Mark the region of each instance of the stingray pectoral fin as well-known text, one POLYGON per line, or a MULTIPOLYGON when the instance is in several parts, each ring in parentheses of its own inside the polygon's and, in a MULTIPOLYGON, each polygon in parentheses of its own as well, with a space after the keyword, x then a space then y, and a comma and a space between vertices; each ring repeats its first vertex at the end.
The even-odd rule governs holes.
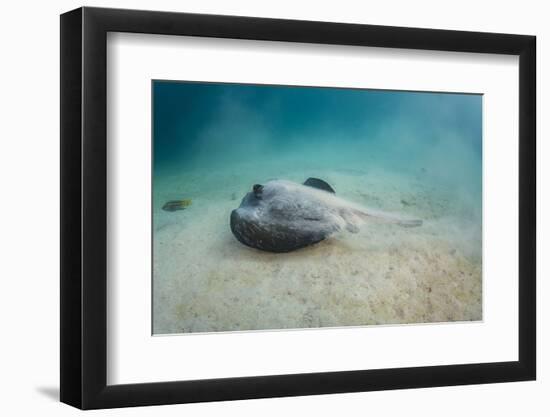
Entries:
POLYGON ((347 231, 351 233, 357 233, 359 232, 359 228, 356 224, 347 222, 345 226, 347 231))
MULTIPOLYGON (((365 223, 365 220, 367 216, 363 213, 359 211, 345 209, 341 209, 338 214, 341 220, 343 220, 345 229, 351 233, 358 233, 361 225, 365 223)), ((338 225, 338 220, 334 222, 338 225)))

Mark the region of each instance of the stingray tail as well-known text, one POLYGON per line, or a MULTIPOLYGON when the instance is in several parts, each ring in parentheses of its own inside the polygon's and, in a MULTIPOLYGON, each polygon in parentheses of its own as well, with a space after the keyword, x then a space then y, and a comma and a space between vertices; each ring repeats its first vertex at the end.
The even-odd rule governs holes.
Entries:
POLYGON ((366 220, 375 220, 380 221, 385 223, 396 224, 403 227, 420 227, 424 222, 420 219, 415 219, 404 217, 397 215, 388 213, 373 211, 369 210, 368 212, 359 210, 354 210, 354 214, 359 216, 366 220))
POLYGON ((403 227, 418 227, 422 225, 423 223, 424 222, 420 219, 403 219, 399 221, 398 222, 397 224, 403 227))

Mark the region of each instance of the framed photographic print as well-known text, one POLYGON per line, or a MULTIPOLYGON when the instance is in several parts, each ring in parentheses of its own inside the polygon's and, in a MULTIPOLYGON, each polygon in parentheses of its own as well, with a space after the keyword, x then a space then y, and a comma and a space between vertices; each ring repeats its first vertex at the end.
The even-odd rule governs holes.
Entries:
POLYGON ((85 409, 531 380, 536 376, 535 196, 535 37, 529 36, 243 17, 93 8, 81 8, 61 15, 61 401, 85 409))

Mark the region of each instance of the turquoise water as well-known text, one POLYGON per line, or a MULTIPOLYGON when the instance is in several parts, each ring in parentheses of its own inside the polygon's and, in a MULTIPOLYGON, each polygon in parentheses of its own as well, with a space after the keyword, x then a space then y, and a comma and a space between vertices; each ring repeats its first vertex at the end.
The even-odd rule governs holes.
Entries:
POLYGON ((186 82, 153 81, 153 211, 154 248, 153 303, 155 333, 248 330, 473 320, 481 320, 482 140, 482 95, 186 82), (302 183, 309 176, 321 178, 331 184, 339 196, 369 208, 423 218, 424 226, 411 232, 385 225, 373 225, 352 236, 336 236, 316 246, 285 255, 266 254, 242 246, 229 231, 229 214, 253 184, 280 178, 302 183), (167 200, 191 199, 190 207, 170 213, 161 209, 167 200), (334 293, 334 280, 339 281, 338 300, 329 299, 322 293, 330 287, 334 293), (266 311, 259 318, 258 308, 266 311))
POLYGON ((206 169, 221 164, 239 165, 259 159, 266 163, 281 158, 290 158, 297 163, 325 165, 327 169, 356 167, 367 168, 369 163, 394 171, 405 172, 423 168, 430 171, 431 175, 475 194, 481 190, 482 129, 481 118, 482 95, 406 92, 348 89, 157 81, 153 83, 154 106, 154 161, 155 173, 172 168, 206 169))

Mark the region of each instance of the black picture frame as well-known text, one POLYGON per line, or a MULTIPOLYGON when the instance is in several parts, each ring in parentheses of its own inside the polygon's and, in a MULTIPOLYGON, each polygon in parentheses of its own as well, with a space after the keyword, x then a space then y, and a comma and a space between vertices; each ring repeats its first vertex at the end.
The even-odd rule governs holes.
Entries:
POLYGON ((536 38, 532 36, 274 19, 83 7, 61 15, 61 313, 61 401, 82 409, 88 409, 275 397, 532 380, 536 379, 536 137, 536 38), (519 293, 519 361, 402 368, 265 376, 119 385, 106 385, 107 351, 107 172, 106 49, 108 32, 121 32, 277 41, 517 55, 519 59, 519 293))

